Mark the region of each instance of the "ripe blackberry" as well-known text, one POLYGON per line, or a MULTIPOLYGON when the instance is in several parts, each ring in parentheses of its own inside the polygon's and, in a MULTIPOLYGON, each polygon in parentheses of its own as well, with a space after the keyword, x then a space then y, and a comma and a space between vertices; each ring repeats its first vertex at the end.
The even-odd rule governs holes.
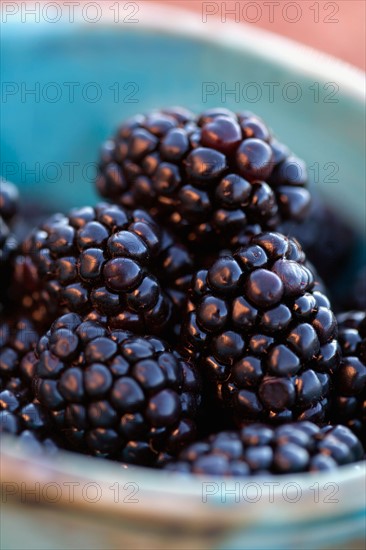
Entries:
POLYGON ((362 460, 364 454, 361 443, 349 429, 340 425, 321 428, 310 422, 305 421, 292 424, 286 424, 275 428, 262 424, 254 424, 245 427, 238 431, 225 431, 211 436, 207 439, 191 444, 180 453, 176 461, 172 460, 168 461, 163 468, 167 470, 183 473, 192 473, 201 475, 238 476, 277 474, 288 474, 304 472, 334 471, 338 466, 349 464, 362 460))
POLYGON ((304 265, 305 256, 298 243, 278 233, 262 233, 252 239, 247 247, 240 248, 232 255, 222 256, 207 270, 198 271, 192 280, 186 318, 182 328, 182 338, 188 352, 197 359, 206 378, 212 381, 215 393, 223 405, 230 408, 238 425, 250 420, 276 423, 294 420, 310 420, 317 423, 325 422, 330 392, 331 378, 339 363, 339 351, 336 339, 337 325, 328 300, 315 286, 312 272, 304 265))
POLYGON ((56 449, 58 445, 52 435, 50 418, 42 407, 33 398, 31 388, 36 362, 33 350, 38 342, 39 336, 32 322, 24 316, 13 319, 8 319, 0 323, 0 433, 7 433, 20 436, 20 441, 32 446, 33 451, 41 448, 46 448, 50 450, 56 449))
POLYGON ((32 321, 25 316, 20 315, 0 322, 0 391, 7 390, 25 398, 29 399, 31 394, 30 390, 35 366, 35 360, 33 352, 39 339, 39 335, 32 321))
POLYGON ((18 191, 15 185, 7 181, 3 178, 0 178, 0 215, 5 222, 11 222, 17 213, 18 209, 19 196, 18 191))
POLYGON ((16 187, 2 178, 0 178, 0 279, 1 283, 0 288, 0 305, 7 301, 7 294, 11 278, 11 259, 17 246, 17 242, 12 230, 13 221, 18 210, 18 192, 16 187))
POLYGON ((150 336, 140 337, 126 331, 117 330, 111 332, 99 323, 84 320, 76 314, 66 314, 55 321, 46 335, 40 339, 37 351, 39 360, 36 367, 35 393, 40 403, 52 413, 60 432, 64 434, 74 447, 80 451, 100 455, 130 463, 151 464, 159 451, 175 452, 195 436, 194 418, 200 401, 199 384, 195 370, 160 339, 150 336))
POLYGON ((366 443, 366 312, 361 312, 351 311, 338 316, 339 333, 338 338, 342 353, 342 360, 336 376, 336 380, 334 404, 333 418, 338 422, 344 424, 354 431, 356 435, 366 443))
POLYGON ((332 287, 350 262, 356 248, 356 235, 350 224, 343 220, 341 216, 330 207, 323 202, 319 197, 314 197, 312 207, 307 220, 301 223, 297 223, 293 221, 287 221, 280 225, 278 229, 281 233, 285 234, 291 238, 296 238, 300 243, 309 260, 315 265, 319 274, 326 284, 332 287))
POLYGON ((15 288, 23 297, 23 306, 30 308, 34 319, 48 326, 63 310, 84 314, 94 309, 107 317, 111 326, 141 333, 159 334, 168 324, 172 314, 172 300, 181 301, 181 293, 187 283, 184 278, 191 269, 191 260, 185 248, 179 244, 175 244, 165 230, 161 230, 146 212, 137 209, 131 213, 115 205, 99 204, 94 208, 86 207, 72 210, 68 215, 56 214, 32 231, 29 237, 22 243, 22 254, 17 256, 15 268, 15 288), (165 287, 170 293, 171 299, 165 291, 165 287))
POLYGON ((101 152, 100 170, 96 185, 100 195, 130 208, 142 205, 157 219, 166 223, 182 234, 192 243, 203 242, 217 245, 217 238, 224 247, 250 224, 259 224, 264 228, 274 229, 282 219, 301 220, 305 218, 310 204, 310 194, 306 188, 307 177, 305 164, 273 137, 263 121, 253 113, 245 112, 237 115, 226 109, 211 109, 197 116, 181 108, 173 108, 134 117, 121 125, 113 139, 106 141, 101 152))
POLYGON ((38 401, 29 397, 29 387, 25 386, 22 388, 18 386, 17 391, 7 389, 0 391, 0 436, 5 433, 19 437, 18 442, 26 445, 27 451, 33 454, 40 451, 55 452, 60 446, 60 441, 54 434, 54 430, 51 417, 44 407, 41 406, 38 401))

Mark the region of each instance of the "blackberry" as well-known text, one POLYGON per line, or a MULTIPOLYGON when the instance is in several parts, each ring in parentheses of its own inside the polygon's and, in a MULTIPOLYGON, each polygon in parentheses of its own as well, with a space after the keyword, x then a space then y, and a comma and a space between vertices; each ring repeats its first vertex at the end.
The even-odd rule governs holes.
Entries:
POLYGON ((7 302, 7 294, 11 278, 11 260, 16 249, 17 243, 16 239, 13 233, 13 229, 14 219, 18 210, 18 192, 16 187, 2 178, 0 178, 0 278, 1 282, 0 295, 0 304, 7 302))
POLYGON ((162 340, 152 336, 140 337, 123 330, 110 331, 104 326, 91 320, 86 321, 76 314, 69 313, 57 319, 47 334, 41 338, 37 349, 38 361, 36 368, 35 393, 40 403, 52 413, 59 430, 76 450, 130 463, 152 464, 160 451, 176 452, 194 437, 196 429, 194 420, 200 401, 200 389, 195 369, 167 346, 162 340))
POLYGON ((141 333, 158 333, 165 329, 171 319, 173 301, 180 303, 187 282, 184 277, 191 271, 191 260, 185 247, 175 243, 165 230, 161 230, 146 212, 139 210, 130 212, 115 205, 99 204, 95 208, 89 207, 74 209, 66 216, 62 214, 53 215, 33 231, 23 243, 15 264, 15 289, 23 298, 22 305, 31 309, 34 320, 48 326, 60 314, 68 311, 85 314, 94 309, 101 315, 105 315, 112 327, 132 330, 141 333))
POLYGON ((315 265, 319 274, 326 284, 332 287, 350 262, 356 247, 356 235, 350 224, 343 220, 340 215, 322 201, 319 197, 315 197, 308 218, 305 222, 299 223, 292 221, 287 221, 279 226, 278 230, 291 238, 296 238, 300 243, 309 260, 315 265))
POLYGON ((18 210, 19 196, 18 191, 15 185, 9 182, 2 178, 0 178, 0 215, 5 222, 11 222, 17 214, 18 210))
POLYGON ((13 318, 8 318, 0 322, 0 391, 9 391, 14 393, 18 396, 30 399, 31 385, 35 367, 35 360, 33 352, 39 339, 39 334, 31 320, 25 316, 18 315, 13 318))
POLYGON ((235 253, 220 257, 206 270, 199 270, 192 279, 186 317, 182 330, 182 339, 188 353, 198 361, 206 379, 213 385, 215 394, 224 406, 230 408, 236 421, 240 425, 250 420, 276 423, 294 420, 309 420, 320 424, 326 420, 333 374, 339 365, 339 351, 336 339, 337 325, 327 297, 315 288, 313 274, 305 264, 306 258, 298 243, 278 233, 263 233, 252 238, 248 246, 239 248, 235 253))
POLYGON ((333 416, 334 420, 347 426, 354 431, 356 435, 366 443, 366 312, 351 311, 338 316, 339 332, 338 339, 342 353, 342 359, 339 370, 336 375, 336 381, 333 416))
POLYGON ((304 421, 293 424, 285 424, 276 428, 263 424, 254 424, 245 427, 238 431, 225 431, 211 436, 205 440, 196 442, 190 445, 179 454, 177 460, 168 460, 163 467, 167 470, 183 473, 191 473, 209 476, 239 476, 275 474, 290 474, 304 472, 311 472, 332 471, 341 466, 362 460, 364 454, 361 443, 353 433, 346 427, 339 425, 320 428, 311 422, 304 421))
POLYGON ((18 386, 17 391, 7 389, 0 392, 0 434, 9 434, 14 436, 18 436, 18 443, 25 445, 27 451, 32 453, 45 451, 49 453, 57 451, 61 444, 59 439, 55 436, 51 417, 44 407, 41 406, 37 400, 25 397, 28 393, 29 388, 25 386, 22 388, 18 386))
POLYGON ((191 243, 220 244, 225 247, 250 225, 260 224, 262 228, 274 229, 282 220, 301 220, 306 217, 310 202, 310 194, 306 188, 307 180, 306 168, 303 161, 292 155, 287 148, 275 139, 263 121, 252 113, 244 112, 237 115, 226 109, 210 109, 197 116, 181 108, 172 108, 134 117, 121 125, 113 139, 108 140, 102 148, 99 173, 96 184, 100 195, 130 208, 142 205, 157 219, 177 230, 191 243))
POLYGON ((12 319, 7 319, 1 322, 0 327, 0 432, 20 436, 20 441, 31 445, 33 451, 43 448, 54 451, 59 445, 53 437, 50 418, 47 413, 33 397, 31 389, 35 369, 36 359, 33 351, 38 341, 39 336, 32 322, 25 317, 19 316, 12 319))

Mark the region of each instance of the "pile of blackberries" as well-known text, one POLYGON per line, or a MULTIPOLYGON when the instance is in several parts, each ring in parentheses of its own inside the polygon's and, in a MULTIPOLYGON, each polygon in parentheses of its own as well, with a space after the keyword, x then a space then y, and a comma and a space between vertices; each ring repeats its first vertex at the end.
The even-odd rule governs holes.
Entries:
POLYGON ((14 186, 2 179, 0 197, 0 313, 0 432, 15 435, 25 442, 24 453, 56 451, 60 448, 121 462, 187 473, 234 476, 328 470, 363 459, 366 424, 366 311, 333 314, 331 303, 344 304, 344 296, 355 296, 351 285, 342 291, 342 298, 325 290, 335 279, 334 266, 350 263, 350 229, 309 188, 305 163, 277 140, 261 118, 247 111, 236 114, 224 108, 210 109, 196 116, 184 108, 171 108, 128 119, 103 146, 96 186, 104 202, 48 216, 17 243, 18 193, 14 186))

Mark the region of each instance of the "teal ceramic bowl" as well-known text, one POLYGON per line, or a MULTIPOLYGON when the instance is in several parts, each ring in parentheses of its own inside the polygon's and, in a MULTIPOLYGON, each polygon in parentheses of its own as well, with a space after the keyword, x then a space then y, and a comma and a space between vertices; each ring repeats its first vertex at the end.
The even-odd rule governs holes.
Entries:
MULTIPOLYGON (((364 79, 358 71, 335 60, 254 28, 225 23, 204 24, 191 14, 146 9, 137 25, 116 25, 112 21, 91 25, 79 20, 74 23, 34 24, 11 20, 1 30, 3 88, 1 142, 1 174, 19 185, 26 201, 46 203, 59 210, 96 201, 92 183, 100 143, 112 133, 120 120, 138 112, 161 106, 181 104, 195 110, 221 105, 234 110, 249 109, 261 114, 275 130, 278 136, 307 161, 312 179, 329 201, 363 236, 365 231, 365 170, 364 79)), ((363 548, 365 529, 365 464, 340 468, 338 473, 235 480, 187 478, 175 474, 133 467, 124 468, 111 462, 64 453, 51 458, 46 456, 28 458, 13 438, 1 439, 2 504, 1 509, 1 547, 8 549, 190 549, 268 549, 363 548)))

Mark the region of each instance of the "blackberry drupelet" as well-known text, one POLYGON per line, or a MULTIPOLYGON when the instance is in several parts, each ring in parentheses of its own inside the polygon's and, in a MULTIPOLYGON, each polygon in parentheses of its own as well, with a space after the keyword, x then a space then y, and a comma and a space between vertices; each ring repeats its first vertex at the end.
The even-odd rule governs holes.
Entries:
POLYGON ((17 241, 13 233, 13 229, 14 219, 18 210, 18 189, 11 183, 0 177, 0 279, 1 283, 0 288, 0 304, 5 303, 8 298, 7 294, 11 279, 11 261, 16 249, 17 241))
POLYGON ((176 244, 165 230, 160 229, 147 213, 141 210, 130 212, 115 205, 99 204, 94 208, 86 207, 72 210, 68 216, 57 214, 48 219, 31 233, 22 245, 22 254, 17 256, 15 268, 15 287, 23 297, 23 306, 30 309, 35 320, 48 327, 58 314, 69 311, 84 314, 94 309, 102 316, 106 316, 111 326, 141 333, 159 334, 171 320, 173 300, 179 304, 188 281, 184 278, 192 269, 191 260, 184 246, 176 244))
POLYGON ((338 315, 339 334, 338 339, 342 353, 342 360, 336 376, 336 381, 334 403, 334 408, 332 416, 333 420, 346 425, 366 444, 366 311, 352 311, 338 315))
POLYGON ((193 278, 189 294, 186 319, 182 328, 182 339, 188 353, 197 360, 207 383, 213 384, 213 390, 221 403, 232 411, 233 417, 239 425, 249 421, 263 421, 271 423, 281 423, 293 420, 308 420, 320 424, 326 421, 333 375, 339 364, 339 351, 336 339, 337 325, 327 297, 315 288, 313 273, 305 266, 306 258, 298 243, 278 233, 263 233, 252 238, 248 246, 240 248, 232 255, 220 256, 208 270, 199 270, 193 278))
POLYGON ((200 387, 195 369, 161 340, 152 336, 140 337, 126 331, 109 331, 105 326, 70 313, 56 320, 47 334, 41 338, 37 350, 39 360, 36 367, 35 394, 41 404, 52 413, 59 430, 76 450, 130 463, 152 464, 160 451, 175 453, 194 438, 196 430, 194 421, 200 401, 200 387))
POLYGON ((361 443, 349 429, 340 425, 320 428, 311 422, 304 421, 296 423, 283 425, 276 428, 262 424, 254 424, 245 427, 238 431, 225 431, 215 434, 204 440, 193 443, 181 452, 176 460, 168 460, 163 467, 167 470, 183 473, 190 473, 209 476, 239 476, 277 474, 290 474, 304 472, 312 472, 331 471, 342 465, 350 464, 362 460, 364 454, 361 443))
POLYGON ((100 171, 96 184, 100 195, 130 208, 142 205, 158 220, 178 231, 192 244, 202 242, 206 244, 228 246, 231 240, 236 241, 237 234, 247 230, 248 225, 260 224, 262 228, 273 229, 283 220, 301 220, 305 218, 310 204, 310 194, 306 188, 307 180, 306 168, 303 161, 292 155, 287 148, 275 139, 263 121, 252 113, 244 112, 237 115, 226 109, 210 109, 197 116, 181 108, 172 108, 134 117, 121 125, 113 139, 106 142, 101 152, 100 171))

